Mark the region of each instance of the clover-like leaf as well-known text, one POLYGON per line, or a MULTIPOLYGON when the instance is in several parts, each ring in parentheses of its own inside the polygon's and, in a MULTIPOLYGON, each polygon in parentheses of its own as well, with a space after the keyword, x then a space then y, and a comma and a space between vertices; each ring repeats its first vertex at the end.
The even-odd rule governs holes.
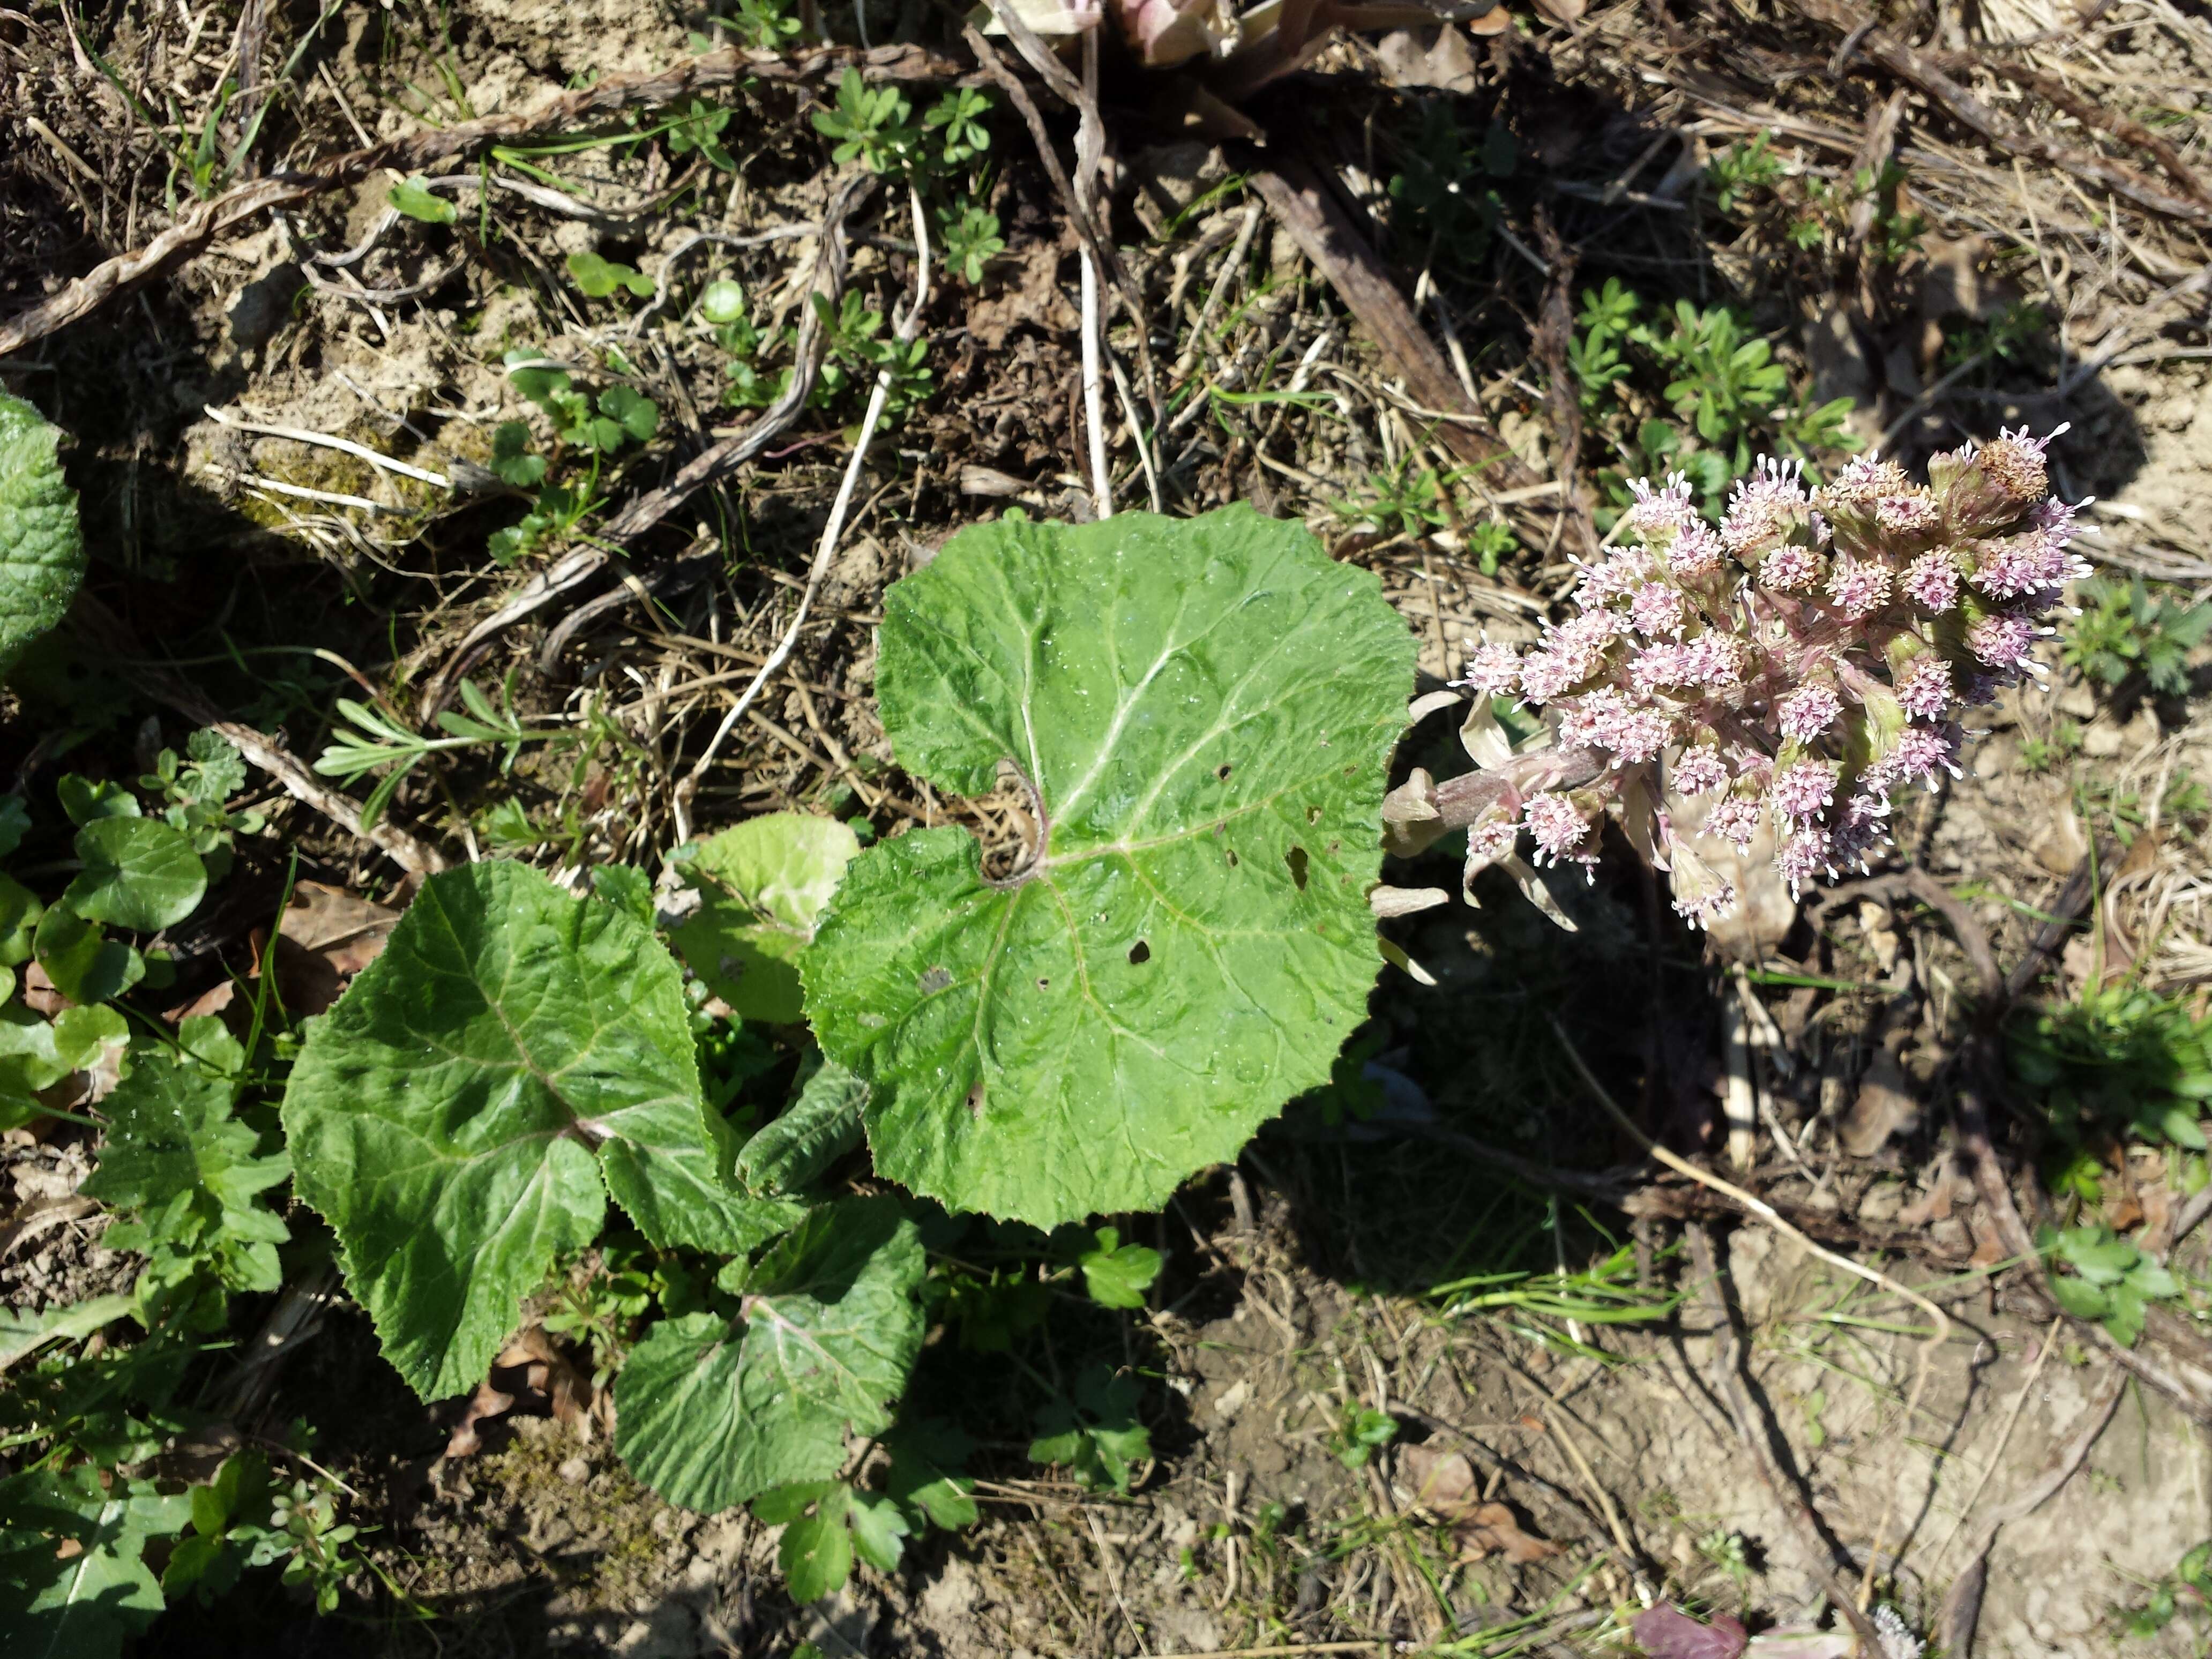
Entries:
POLYGON ((1327 1081, 1336 1050, 1360 1019, 1381 958, 1364 894, 1377 877, 1383 772, 1411 684, 1413 642, 1370 574, 1332 562, 1304 529, 1237 507, 1184 522, 1133 514, 1078 528, 1011 520, 964 532, 887 594, 878 683, 883 720, 902 764, 942 789, 979 797, 1010 767, 1033 791, 1042 844, 1009 875, 987 874, 974 838, 951 828, 909 833, 871 848, 851 863, 802 963, 808 1009, 824 1050, 873 1085, 867 1129, 878 1170, 949 1205, 1048 1225, 1100 1212, 1157 1207, 1192 1170, 1229 1158, 1285 1099, 1327 1081))
POLYGON ((860 850, 856 835, 847 823, 830 818, 784 811, 743 821, 687 851, 683 866, 702 898, 698 910, 672 932, 672 940, 696 974, 741 1018, 777 1024, 794 1023, 803 1017, 801 987, 796 960, 848 863, 860 850))
POLYGON ((88 920, 139 932, 152 933, 185 919, 198 906, 206 889, 206 871, 189 837, 161 820, 139 817, 103 817, 88 822, 76 837, 76 850, 84 866, 63 895, 62 904, 88 920))
POLYGON ((566 266, 580 290, 590 297, 606 297, 621 287, 641 297, 649 296, 654 292, 655 282, 627 264, 610 261, 588 250, 568 254, 566 266))
POLYGON ((658 428, 659 406, 652 400, 628 386, 616 385, 602 392, 598 401, 601 413, 615 422, 622 433, 641 442, 649 440, 658 428))
POLYGON ((388 1359, 426 1400, 472 1387, 559 1253, 585 1247, 598 1234, 610 1191, 653 1243, 734 1253, 752 1249, 798 1219, 798 1206, 745 1198, 729 1180, 733 1151, 723 1121, 704 1110, 678 967, 650 931, 625 912, 563 891, 524 866, 489 861, 433 877, 394 928, 384 952, 310 1030, 287 1089, 282 1112, 301 1195, 332 1222, 353 1292, 372 1316, 388 1359))
POLYGON ((520 488, 534 487, 544 480, 548 467, 545 457, 529 452, 530 428, 522 421, 507 421, 495 428, 490 469, 504 483, 520 488))
POLYGON ((918 1232, 890 1198, 841 1200, 811 1212, 802 1226, 773 1248, 745 1281, 738 1320, 705 1312, 660 1322, 631 1352, 616 1386, 617 1449, 634 1472, 669 1502, 714 1513, 778 1487, 830 1479, 844 1462, 846 1432, 877 1435, 891 1425, 888 1403, 899 1395, 921 1346, 924 1321, 915 1294, 926 1267, 918 1232))
POLYGON ((57 457, 60 431, 45 421, 32 405, 0 392, 0 672, 9 667, 28 643, 61 621, 75 595, 86 567, 75 491, 68 486, 57 457))

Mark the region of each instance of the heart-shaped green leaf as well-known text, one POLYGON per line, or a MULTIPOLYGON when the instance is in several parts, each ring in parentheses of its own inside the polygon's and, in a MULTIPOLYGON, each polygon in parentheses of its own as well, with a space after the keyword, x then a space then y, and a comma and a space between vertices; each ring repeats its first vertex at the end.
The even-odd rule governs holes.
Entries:
POLYGON ((733 1152, 725 1124, 703 1109, 679 969, 655 937, 631 916, 595 900, 572 896, 520 865, 486 862, 433 877, 393 930, 384 953, 310 1029, 282 1107, 301 1194, 329 1218, 339 1239, 351 1290, 372 1316, 388 1358, 426 1400, 472 1387, 557 1255, 587 1245, 599 1231, 610 1191, 653 1243, 733 1253, 750 1249, 799 1218, 798 1206, 745 1198, 728 1179, 733 1152))
POLYGON ((915 1296, 927 1266, 916 1229, 890 1198, 842 1200, 811 1212, 803 1225, 774 1247, 745 1281, 738 1320, 703 1313, 660 1322, 632 1352, 617 1383, 617 1449, 639 1477, 670 1502, 711 1514, 781 1486, 834 1477, 844 1462, 846 1433, 880 1434, 892 1421, 887 1404, 899 1395, 921 1345, 924 1318, 915 1296))
POLYGON ((1333 1056, 1360 1018, 1381 958, 1365 895, 1379 872, 1379 800, 1412 679, 1413 642, 1371 574, 1332 562, 1305 530, 1237 507, 1189 521, 1130 514, 1079 528, 1009 520, 963 532, 887 595, 878 685, 884 724, 902 763, 942 789, 980 797, 1010 768, 1031 787, 1043 844, 1008 875, 986 875, 975 841, 961 830, 922 830, 882 842, 851 863, 802 961, 808 1007, 824 1050, 873 1085, 867 1132, 880 1171, 949 1205, 1049 1225, 1097 1212, 1156 1207, 1194 1170, 1229 1158, 1289 1097, 1328 1081, 1333 1056))
POLYGON ((76 852, 84 866, 64 894, 62 904, 87 919, 137 932, 152 933, 185 919, 198 906, 206 889, 206 871, 189 837, 161 820, 134 817, 106 817, 88 822, 76 837, 76 852))

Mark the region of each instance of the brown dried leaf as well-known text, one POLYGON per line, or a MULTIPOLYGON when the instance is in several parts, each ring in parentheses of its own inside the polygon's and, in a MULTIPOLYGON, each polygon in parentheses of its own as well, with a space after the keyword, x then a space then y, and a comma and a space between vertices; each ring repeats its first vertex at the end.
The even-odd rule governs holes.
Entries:
POLYGON ((293 901, 282 921, 274 954, 278 988, 289 1009, 299 1014, 319 1014, 334 1004, 352 977, 380 955, 400 912, 324 884, 301 880, 295 888, 293 901))
POLYGON ((1878 1152, 1894 1133, 1911 1120, 1918 1109, 1918 1103, 1911 1091, 1911 1085, 1894 1055, 1885 1051, 1876 1054, 1862 1080, 1856 1097, 1838 1127, 1838 1139, 1842 1149, 1854 1158, 1868 1158, 1878 1152))
POLYGON ((1449 23, 1434 29, 1400 29, 1385 35, 1377 45, 1377 54, 1388 79, 1395 86, 1412 88, 1428 88, 1452 93, 1473 93, 1477 88, 1477 63, 1466 34, 1449 23))
POLYGON ((1453 1534, 1460 1547, 1461 1560, 1474 1560, 1492 1553, 1503 1553, 1510 1565, 1521 1565, 1561 1553, 1561 1547, 1522 1531, 1511 1510, 1504 1504, 1493 1502, 1478 1504, 1465 1519, 1453 1524, 1453 1534))
POLYGON ((1414 1504, 1449 1525, 1464 1561, 1501 1553, 1510 1565, 1522 1565, 1559 1553, 1560 1547, 1523 1532, 1511 1510, 1504 1504, 1480 1500, 1479 1477, 1464 1453, 1417 1443, 1399 1449, 1399 1472, 1413 1486, 1414 1504))
POLYGON ((481 1425, 506 1415, 551 1416, 557 1423, 572 1427, 587 1444, 592 1437, 593 1401, 590 1381, 540 1326, 532 1324, 517 1332, 501 1350, 452 1432, 445 1455, 448 1457, 471 1456, 482 1449, 481 1425))

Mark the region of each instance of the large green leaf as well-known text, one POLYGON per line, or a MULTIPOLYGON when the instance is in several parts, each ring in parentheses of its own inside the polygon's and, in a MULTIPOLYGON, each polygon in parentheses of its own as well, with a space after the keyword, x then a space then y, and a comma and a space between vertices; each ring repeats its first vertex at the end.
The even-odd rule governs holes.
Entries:
POLYGON ((803 1018, 801 988, 795 959, 812 934, 813 924, 860 846, 854 830, 840 821, 797 813, 774 813, 744 821, 688 851, 682 866, 697 884, 702 900, 697 911, 671 933, 675 945, 702 980, 743 1018, 788 1024, 803 1018))
POLYGON ((802 962, 810 1012, 823 1048, 874 1086, 867 1130, 879 1170, 948 1204, 1048 1225, 1090 1213, 1158 1206, 1192 1170, 1229 1158, 1285 1099, 1328 1080, 1331 1060, 1363 1012, 1381 958, 1364 894, 1379 872, 1379 799, 1411 684, 1413 644, 1371 574, 1331 562, 1307 532, 1238 507, 1184 522, 1133 514, 1080 528, 1009 520, 963 532, 887 595, 878 685, 884 722, 901 763, 941 789, 981 796, 1009 763, 1033 786, 1045 830, 1041 854, 1007 879, 987 878, 973 838, 957 829, 913 832, 867 850, 850 865, 802 962))
POLYGON ((521 865, 487 862, 433 877, 394 929, 386 949, 328 1014, 311 1024, 282 1108, 301 1194, 331 1219, 353 1292, 372 1316, 387 1357, 426 1400, 472 1387, 558 1255, 586 1246, 599 1230, 609 1191, 654 1243, 737 1253, 757 1246, 797 1219, 797 1206, 746 1198, 730 1180, 733 1149, 725 1124, 703 1109, 679 969, 652 933, 629 915, 593 899, 572 896, 521 865))
POLYGON ((61 621, 74 597, 86 567, 75 494, 64 479, 57 455, 60 433, 27 404, 0 392, 0 672, 9 666, 28 642, 61 621))
POLYGON ((632 1352, 617 1382, 617 1448, 637 1474, 668 1501, 703 1512, 716 1512, 776 1487, 833 1477, 844 1462, 847 1431, 872 1436, 884 1431, 921 1345, 925 1321, 915 1295, 927 1266, 916 1230, 890 1198, 841 1200, 811 1212, 802 1226, 772 1249, 744 1282, 740 1316, 735 1322, 708 1313, 663 1321, 632 1352))
POLYGON ((76 852, 84 866, 64 894, 62 903, 87 919, 138 932, 153 933, 185 919, 197 908, 206 890, 206 871, 189 837, 166 823, 137 816, 96 817, 82 827, 76 839, 76 852))

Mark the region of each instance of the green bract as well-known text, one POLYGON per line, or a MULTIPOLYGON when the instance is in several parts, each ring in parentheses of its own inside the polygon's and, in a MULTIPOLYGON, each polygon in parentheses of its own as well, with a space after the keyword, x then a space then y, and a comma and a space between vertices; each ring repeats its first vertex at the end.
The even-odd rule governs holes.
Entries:
POLYGON ((876 1436, 891 1425, 891 1410, 921 1345, 925 1320, 915 1296, 927 1266, 917 1231, 894 1199, 842 1200, 815 1210, 747 1275, 738 1262, 723 1274, 726 1288, 743 1291, 738 1319, 704 1312, 661 1322, 632 1352, 616 1385, 617 1450, 639 1476, 669 1501, 703 1512, 718 1511, 777 1487, 834 1477, 845 1460, 847 1431, 876 1436))
POLYGON ((847 865, 860 851, 856 834, 842 821, 796 813, 775 813, 746 820, 686 850, 682 866, 702 896, 700 908, 671 935, 693 971, 741 1018, 781 1024, 794 1023, 803 1017, 801 988, 795 961, 847 865))
POLYGON ((556 1256, 593 1241, 611 1192, 653 1243, 736 1253, 754 1248, 798 1218, 796 1205, 745 1198, 728 1181, 732 1152, 723 1121, 704 1110, 678 968, 647 927, 604 902, 570 896, 520 865, 488 862, 433 877, 393 931, 386 949, 309 1033, 288 1086, 282 1112, 301 1195, 331 1221, 353 1292, 372 1316, 387 1357, 426 1400, 472 1388, 556 1256))
POLYGON ((0 672, 9 666, 31 640, 58 623, 76 592, 85 568, 76 494, 66 483, 56 454, 60 434, 28 404, 0 392, 0 672))
POLYGON ((1411 684, 1414 645, 1371 574, 1331 562, 1305 530, 1237 507, 1183 522, 1134 514, 1079 528, 1011 520, 964 532, 887 595, 878 688, 884 724, 902 764, 942 789, 976 797, 992 790, 1006 763, 1034 787, 1043 843, 1011 877, 987 878, 975 841, 960 830, 920 830, 868 849, 850 864, 802 962, 808 1008, 824 1050, 873 1085, 866 1123, 878 1170, 949 1205, 1048 1225, 1091 1213, 1157 1206, 1193 1170, 1230 1157, 1285 1099, 1328 1080, 1331 1060, 1363 1012, 1380 958, 1364 894, 1379 871, 1379 799, 1411 684))

